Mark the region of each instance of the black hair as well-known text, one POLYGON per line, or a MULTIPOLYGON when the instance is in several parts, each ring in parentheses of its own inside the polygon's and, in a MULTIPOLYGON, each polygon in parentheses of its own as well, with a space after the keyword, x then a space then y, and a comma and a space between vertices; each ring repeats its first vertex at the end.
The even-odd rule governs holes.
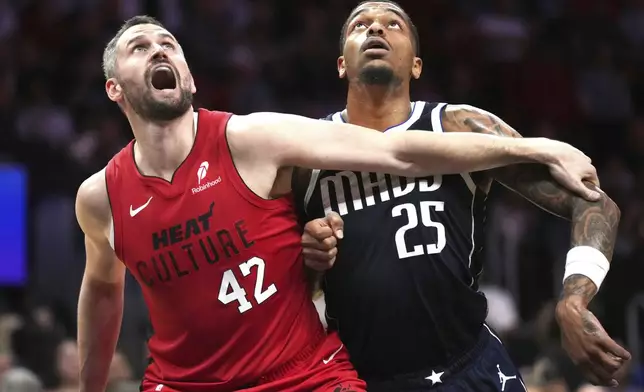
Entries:
POLYGON ((346 41, 346 36, 349 23, 356 15, 356 10, 366 3, 383 3, 391 5, 402 10, 402 14, 400 15, 411 31, 412 39, 412 45, 416 56, 420 55, 419 42, 419 35, 416 27, 409 16, 398 3, 390 0, 366 0, 359 3, 351 12, 344 24, 341 30, 339 45, 341 54, 344 50, 344 48, 346 41))

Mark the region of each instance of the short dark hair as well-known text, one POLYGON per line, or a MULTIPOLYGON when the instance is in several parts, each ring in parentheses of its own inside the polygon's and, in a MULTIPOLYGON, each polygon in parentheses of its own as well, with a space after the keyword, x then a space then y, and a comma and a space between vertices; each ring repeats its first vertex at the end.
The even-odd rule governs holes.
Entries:
POLYGON ((138 15, 127 20, 120 28, 114 37, 109 41, 104 50, 103 54, 102 65, 105 78, 108 79, 115 76, 116 56, 116 46, 118 41, 125 31, 134 26, 144 24, 153 24, 165 28, 162 23, 153 17, 145 15, 138 15))
POLYGON ((342 28, 340 38, 340 53, 344 52, 344 48, 346 41, 346 36, 349 23, 355 16, 355 11, 363 5, 367 3, 383 3, 390 4, 402 10, 402 15, 400 15, 404 21, 409 27, 411 31, 412 35, 412 45, 416 56, 420 55, 419 41, 419 37, 418 32, 416 27, 409 16, 399 4, 393 1, 389 0, 366 0, 359 3, 351 12, 349 16, 345 22, 342 28))

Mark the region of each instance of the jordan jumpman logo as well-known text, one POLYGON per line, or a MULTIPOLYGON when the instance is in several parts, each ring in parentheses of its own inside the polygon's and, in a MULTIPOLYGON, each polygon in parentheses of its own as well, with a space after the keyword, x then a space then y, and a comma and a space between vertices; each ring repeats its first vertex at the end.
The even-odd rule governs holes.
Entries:
POLYGON ((501 391, 503 392, 505 388, 506 382, 513 379, 515 379, 518 377, 515 375, 511 376, 507 376, 504 374, 502 372, 498 363, 497 366, 499 378, 501 385, 501 391))

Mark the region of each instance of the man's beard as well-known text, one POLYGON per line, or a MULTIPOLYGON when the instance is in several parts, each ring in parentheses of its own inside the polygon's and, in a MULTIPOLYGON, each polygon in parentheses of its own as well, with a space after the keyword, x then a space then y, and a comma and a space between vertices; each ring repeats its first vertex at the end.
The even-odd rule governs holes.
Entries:
POLYGON ((133 110, 142 118, 151 121, 157 121, 164 122, 173 120, 185 114, 189 109, 193 102, 193 93, 187 88, 183 88, 179 83, 180 94, 178 98, 167 99, 161 100, 154 97, 152 88, 144 86, 135 86, 128 83, 122 83, 123 88, 125 93, 125 97, 130 104, 133 110))
POLYGON ((384 66, 365 66, 361 71, 359 75, 359 81, 365 85, 378 86, 392 86, 400 84, 402 80, 396 76, 391 68, 384 66))

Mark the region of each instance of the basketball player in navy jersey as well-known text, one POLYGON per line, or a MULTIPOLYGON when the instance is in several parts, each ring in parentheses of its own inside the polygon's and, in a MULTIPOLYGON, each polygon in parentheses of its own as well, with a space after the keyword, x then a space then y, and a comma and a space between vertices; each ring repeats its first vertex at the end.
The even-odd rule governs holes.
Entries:
MULTIPOLYGON (((437 389, 443 391, 523 391, 525 386, 497 336, 485 324, 487 301, 478 290, 477 279, 482 269, 482 240, 486 195, 494 179, 545 210, 572 222, 572 243, 567 259, 562 296, 556 310, 564 347, 593 384, 615 385, 613 374, 631 357, 629 353, 612 340, 587 307, 609 269, 621 211, 603 191, 600 201, 589 202, 574 195, 557 184, 542 165, 517 165, 483 172, 415 178, 351 171, 301 171, 293 177, 304 219, 320 218, 333 211, 338 214, 308 222, 303 239, 307 264, 313 268, 327 270, 322 281, 326 302, 328 330, 338 331, 361 377, 366 380, 370 391, 420 391, 437 389), (333 222, 344 220, 341 230, 333 222)), ((412 128, 437 133, 478 133, 519 138, 519 133, 496 116, 473 106, 410 101, 409 82, 421 76, 422 62, 418 54, 418 34, 410 18, 400 6, 390 1, 370 1, 359 4, 348 17, 341 34, 341 53, 337 63, 339 76, 349 83, 346 109, 326 117, 329 121, 361 125, 389 133, 402 133, 412 128)))

